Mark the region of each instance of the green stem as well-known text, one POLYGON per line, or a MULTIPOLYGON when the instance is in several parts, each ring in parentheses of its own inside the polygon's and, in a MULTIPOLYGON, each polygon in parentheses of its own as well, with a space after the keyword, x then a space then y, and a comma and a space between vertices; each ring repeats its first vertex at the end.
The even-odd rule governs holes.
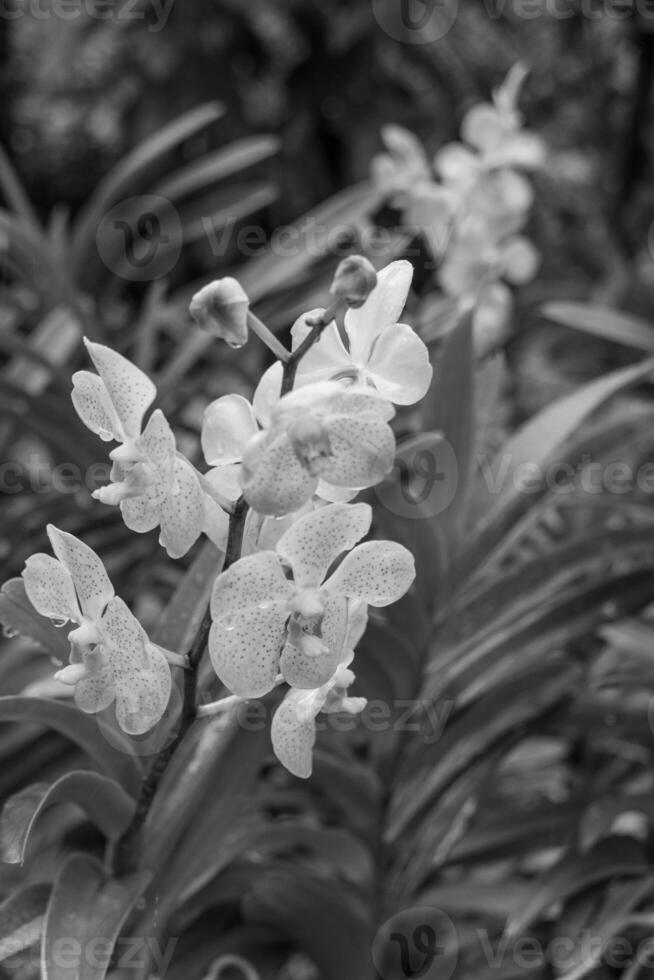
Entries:
POLYGON ((339 298, 332 303, 319 317, 307 318, 305 322, 311 328, 309 333, 302 342, 290 355, 284 364, 281 391, 282 396, 291 391, 294 385, 298 365, 302 358, 313 346, 317 342, 325 328, 331 323, 344 304, 344 300, 339 298))
MULTIPOLYGON (((142 783, 134 814, 129 825, 115 845, 109 861, 116 876, 127 874, 137 868, 141 849, 141 835, 159 785, 176 751, 197 717, 197 690, 198 670, 207 642, 212 621, 209 606, 207 606, 187 657, 189 666, 184 672, 183 702, 178 730, 174 738, 158 755, 142 783)), ((242 542, 245 519, 249 508, 242 496, 234 506, 234 510, 230 517, 228 538, 223 569, 229 567, 239 556, 242 542)))

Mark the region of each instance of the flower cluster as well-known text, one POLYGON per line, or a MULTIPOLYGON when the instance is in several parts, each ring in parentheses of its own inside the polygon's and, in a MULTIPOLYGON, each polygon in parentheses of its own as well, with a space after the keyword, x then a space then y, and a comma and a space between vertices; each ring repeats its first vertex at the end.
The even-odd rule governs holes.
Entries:
MULTIPOLYGON (((200 439, 209 470, 203 474, 177 450, 174 434, 160 408, 150 412, 157 388, 141 370, 107 346, 85 342, 97 374, 83 370, 74 374, 72 400, 80 419, 104 441, 112 441, 110 483, 92 494, 103 503, 119 506, 126 526, 140 534, 159 527, 159 541, 173 559, 182 557, 204 532, 225 553, 225 566, 212 584, 208 652, 216 674, 232 694, 221 703, 267 695, 279 682, 288 686, 271 728, 273 750, 290 771, 303 778, 311 773, 316 714, 321 711, 359 711, 366 700, 349 696, 354 650, 366 627, 368 606, 382 607, 401 598, 415 578, 413 557, 401 544, 385 541, 361 541, 370 531, 373 511, 367 503, 350 503, 360 490, 381 482, 394 465, 395 439, 391 424, 396 405, 411 405, 425 394, 433 376, 426 347, 410 327, 398 322, 411 286, 411 264, 395 261, 377 274, 366 259, 354 256, 340 263, 331 290, 334 301, 328 310, 311 311, 294 324, 291 351, 287 351, 250 310, 248 298, 235 280, 219 280, 203 288, 192 300, 190 314, 200 326, 236 347, 246 342, 251 328, 280 358, 261 380, 251 404, 240 395, 225 395, 207 406, 200 439), (340 308, 346 312, 341 326, 334 319, 340 308)), ((197 662, 156 646, 114 590, 98 555, 76 538, 51 526, 47 529, 56 558, 40 553, 28 559, 23 575, 27 595, 37 611, 62 626, 70 622, 70 663, 55 676, 74 689, 75 702, 86 712, 99 712, 114 702, 118 725, 131 735, 145 732, 163 717, 171 692, 171 664, 197 671, 197 662)))
POLYGON ((71 645, 70 663, 55 675, 58 680, 74 687, 75 701, 83 711, 92 713, 100 711, 115 702, 116 717, 121 728, 129 734, 140 734, 150 729, 162 716, 167 706, 171 690, 171 676, 166 652, 149 640, 144 630, 122 600, 116 596, 103 564, 95 552, 76 537, 49 524, 47 531, 56 558, 41 553, 28 557, 23 575, 26 592, 35 609, 58 625, 77 624, 67 635, 71 645))
POLYGON ((522 128, 522 119, 517 106, 520 89, 526 75, 525 67, 517 63, 494 94, 492 102, 474 105, 464 116, 461 127, 461 141, 448 144, 437 153, 432 167, 418 139, 398 126, 387 127, 382 134, 388 152, 374 159, 371 172, 375 183, 393 205, 401 209, 410 227, 420 227, 439 266, 435 276, 446 299, 457 301, 460 311, 474 309, 473 322, 479 346, 499 341, 509 324, 513 304, 510 286, 529 282, 537 272, 539 257, 531 241, 521 234, 533 199, 533 190, 524 173, 542 165, 545 155, 543 143, 537 135, 522 128))

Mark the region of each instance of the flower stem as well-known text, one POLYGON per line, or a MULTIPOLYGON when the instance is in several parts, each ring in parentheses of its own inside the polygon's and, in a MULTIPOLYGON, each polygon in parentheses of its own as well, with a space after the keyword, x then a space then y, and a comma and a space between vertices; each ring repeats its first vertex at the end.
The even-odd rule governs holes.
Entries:
POLYGON ((248 310, 247 317, 247 322, 249 329, 263 341, 277 358, 284 363, 288 361, 292 355, 284 346, 272 332, 255 314, 248 310))
MULTIPOLYGON (((198 670, 207 642, 212 621, 209 607, 207 605, 187 657, 188 667, 184 672, 183 704, 177 733, 168 745, 164 747, 155 760, 142 783, 134 814, 130 823, 108 857, 108 861, 116 876, 127 874, 137 868, 140 856, 142 831, 161 781, 176 751, 197 717, 198 708, 196 703, 198 670)), ((229 522, 229 531, 223 568, 229 567, 239 556, 242 542, 245 519, 249 508, 242 496, 234 506, 229 522)))
POLYGON ((339 311, 345 304, 344 299, 338 298, 318 317, 306 318, 306 324, 311 328, 309 333, 302 342, 290 355, 284 364, 281 391, 282 396, 291 391, 294 385, 297 368, 302 358, 313 346, 317 342, 325 328, 332 322, 339 311))

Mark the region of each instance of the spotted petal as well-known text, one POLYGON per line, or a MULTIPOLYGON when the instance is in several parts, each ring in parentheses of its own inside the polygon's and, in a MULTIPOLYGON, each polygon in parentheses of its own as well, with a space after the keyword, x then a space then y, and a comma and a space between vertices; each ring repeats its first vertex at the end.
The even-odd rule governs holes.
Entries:
POLYGON ((239 395, 232 394, 217 399, 210 404, 205 411, 202 427, 202 447, 207 463, 212 466, 216 466, 239 462, 242 458, 243 452, 248 442, 259 430, 252 406, 246 399, 239 395))
POLYGON ((144 414, 156 396, 156 387, 142 371, 121 355, 106 346, 85 340, 85 344, 92 360, 106 388, 115 411, 127 436, 134 439, 140 433, 144 414))
POLYGON ((109 394, 101 378, 88 371, 78 371, 73 374, 73 390, 71 394, 73 405, 79 417, 87 427, 104 441, 124 441, 125 433, 113 407, 109 394))
POLYGON ((292 567, 294 580, 298 588, 316 588, 321 584, 330 566, 342 551, 349 551, 369 531, 372 519, 372 509, 367 503, 360 503, 351 505, 337 503, 328 505, 308 514, 294 522, 277 543, 276 549, 281 558, 292 567))
POLYGON ((137 533, 144 533, 152 530, 159 525, 159 509, 157 503, 144 494, 134 497, 128 498, 120 502, 120 509, 126 526, 137 533))
POLYGON ((173 465, 176 453, 176 446, 175 437, 167 420, 161 410, 157 409, 152 414, 143 432, 141 443, 149 460, 157 468, 159 480, 163 482, 162 490, 173 481, 173 465))
POLYGON ((162 653, 151 646, 141 625, 121 599, 117 597, 110 602, 102 619, 103 652, 110 667, 116 701, 116 715, 120 727, 129 734, 140 734, 150 729, 162 716, 167 706, 171 690, 170 668, 162 653))
POLYGON ((172 685, 170 667, 164 655, 159 651, 152 649, 148 653, 148 664, 136 674, 129 677, 122 675, 115 681, 116 715, 119 725, 127 734, 139 735, 148 731, 161 720, 169 703, 172 685))
POLYGON ((90 547, 76 537, 49 524, 46 530, 56 556, 72 577, 83 614, 92 619, 99 619, 105 607, 114 595, 114 590, 101 559, 90 547))
POLYGON ((80 709, 86 713, 96 713, 108 707, 115 700, 114 667, 108 662, 98 660, 97 666, 91 666, 88 676, 77 682, 74 693, 75 702, 80 709))
POLYGON ((259 697, 271 690, 278 672, 279 656, 285 633, 285 623, 289 613, 288 602, 294 591, 292 584, 285 578, 279 558, 274 552, 262 552, 241 559, 217 577, 212 591, 211 613, 213 621, 209 639, 210 658, 218 676, 228 688, 241 697, 259 697))
POLYGON ((78 603, 72 578, 69 572, 60 561, 48 555, 40 553, 27 558, 22 575, 29 600, 40 614, 54 620, 81 622, 82 615, 78 603))
POLYGON ((196 474, 185 460, 177 458, 174 464, 174 484, 159 507, 160 531, 159 541, 171 558, 180 558, 189 550, 202 532, 205 518, 205 509, 204 494, 196 474))
POLYGON ((294 690, 289 690, 273 716, 271 724, 271 739, 274 753, 285 768, 294 775, 300 778, 308 778, 312 771, 312 755, 316 737, 315 717, 319 712, 323 702, 322 692, 294 690))
POLYGON ((349 309, 345 316, 345 329, 349 339, 352 359, 356 365, 364 365, 368 359, 374 342, 384 328, 398 321, 406 302, 413 274, 413 268, 410 262, 402 259, 389 264, 378 273, 377 284, 362 307, 349 309))
POLYGON ((361 599, 371 605, 379 607, 393 603, 408 591, 415 577, 415 568, 413 556, 406 548, 396 542, 382 541, 372 541, 358 546, 345 557, 334 573, 323 586, 324 594, 332 596, 344 596, 361 599))
POLYGON ((348 414, 331 417, 329 421, 329 437, 332 454, 329 464, 321 474, 328 483, 338 486, 353 488, 361 488, 377 484, 390 472, 393 466, 395 454, 395 439, 392 431, 388 425, 380 419, 353 416, 348 414))
POLYGON ((280 670, 287 682, 293 687, 301 689, 310 689, 317 688, 327 683, 343 660, 348 620, 347 601, 342 597, 328 598, 324 605, 324 614, 321 626, 321 640, 329 650, 315 656, 307 655, 296 645, 289 640, 284 647, 280 661, 280 670))
POLYGON ((285 431, 270 431, 255 438, 246 451, 241 477, 242 490, 248 504, 260 513, 275 516, 282 516, 299 509, 313 494, 318 484, 318 477, 312 475, 301 464, 285 431))

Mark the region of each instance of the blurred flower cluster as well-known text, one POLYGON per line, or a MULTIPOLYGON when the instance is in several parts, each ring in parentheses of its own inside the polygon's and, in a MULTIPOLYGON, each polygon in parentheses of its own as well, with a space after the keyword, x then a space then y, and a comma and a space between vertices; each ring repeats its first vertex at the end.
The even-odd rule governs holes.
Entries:
POLYGON ((536 275, 540 256, 529 239, 522 233, 533 199, 533 189, 525 173, 543 166, 546 150, 540 137, 522 127, 522 117, 517 107, 520 90, 527 73, 520 62, 513 67, 502 84, 493 94, 492 102, 473 105, 464 115, 461 126, 461 141, 448 144, 440 149, 431 164, 420 141, 410 132, 396 125, 384 127, 382 135, 387 151, 372 160, 372 180, 391 205, 399 209, 408 228, 421 231, 437 264, 436 280, 444 296, 444 307, 454 299, 460 312, 474 309, 473 320, 477 346, 493 346, 503 339, 510 322, 513 302, 511 287, 527 283, 536 275))

